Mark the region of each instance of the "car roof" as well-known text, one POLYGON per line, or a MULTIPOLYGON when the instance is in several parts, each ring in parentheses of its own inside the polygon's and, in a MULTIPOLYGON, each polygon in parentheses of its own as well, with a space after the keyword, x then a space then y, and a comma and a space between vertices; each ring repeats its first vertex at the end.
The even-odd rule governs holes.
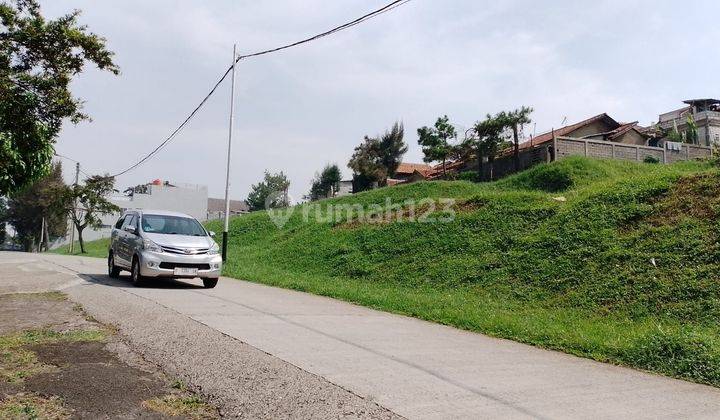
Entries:
POLYGON ((187 214, 182 213, 178 212, 163 210, 141 209, 128 209, 127 213, 128 212, 136 212, 142 215, 142 214, 153 215, 172 216, 190 218, 194 219, 194 217, 187 214))

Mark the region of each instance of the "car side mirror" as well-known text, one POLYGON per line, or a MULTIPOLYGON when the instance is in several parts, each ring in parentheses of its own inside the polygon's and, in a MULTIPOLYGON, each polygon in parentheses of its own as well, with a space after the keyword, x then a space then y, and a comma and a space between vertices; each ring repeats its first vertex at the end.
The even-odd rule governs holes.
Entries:
POLYGON ((135 226, 129 225, 130 226, 126 226, 125 229, 126 231, 132 234, 136 234, 136 230, 135 226))
POLYGON ((217 234, 213 231, 209 231, 209 235, 212 237, 215 237, 216 235, 217 234))

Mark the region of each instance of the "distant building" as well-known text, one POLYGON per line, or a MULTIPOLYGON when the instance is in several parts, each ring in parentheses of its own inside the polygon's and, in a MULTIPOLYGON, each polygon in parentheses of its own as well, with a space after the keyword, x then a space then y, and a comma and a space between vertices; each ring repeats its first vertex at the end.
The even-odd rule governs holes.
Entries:
POLYGON ((338 184, 338 189, 333 196, 338 197, 353 194, 353 181, 351 180, 341 180, 338 184))
MULTIPOLYGON (((215 220, 224 218, 225 210, 225 199, 217 198, 208 198, 207 203, 207 220, 215 220)), ((243 200, 230 200, 230 217, 243 214, 250 212, 248 204, 243 200)))
POLYGON ((405 183, 409 183, 428 179, 429 176, 435 172, 434 168, 431 165, 423 163, 409 163, 402 162, 399 165, 393 176, 387 179, 387 185, 391 186, 405 183))
POLYGON ((704 146, 711 146, 714 144, 720 144, 720 100, 716 99, 693 99, 684 101, 687 106, 668 112, 659 115, 658 122, 659 128, 663 130, 671 130, 676 127, 679 133, 684 134, 687 128, 688 116, 692 118, 697 126, 698 136, 698 144, 704 146))
MULTIPOLYGON (((208 219, 208 195, 206 186, 187 184, 173 184, 156 179, 149 183, 128 188, 125 196, 119 196, 109 197, 109 200, 120 208, 120 213, 106 215, 101 218, 102 227, 95 229, 86 228, 83 232, 83 240, 88 241, 109 237, 113 225, 124 211, 131 209, 147 209, 176 211, 190 215, 202 222, 208 219)), ((70 230, 69 228, 67 237, 52 244, 50 248, 69 243, 70 230)), ((77 240, 77 233, 74 239, 77 240)))

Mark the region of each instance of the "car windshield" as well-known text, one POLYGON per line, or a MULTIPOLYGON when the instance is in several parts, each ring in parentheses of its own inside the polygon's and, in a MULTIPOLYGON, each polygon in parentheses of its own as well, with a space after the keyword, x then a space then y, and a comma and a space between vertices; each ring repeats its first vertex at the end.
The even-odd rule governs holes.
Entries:
POLYGON ((185 235, 192 236, 207 236, 206 232, 200 223, 194 219, 186 217, 163 215, 144 214, 142 218, 141 226, 143 231, 148 233, 167 234, 185 235))

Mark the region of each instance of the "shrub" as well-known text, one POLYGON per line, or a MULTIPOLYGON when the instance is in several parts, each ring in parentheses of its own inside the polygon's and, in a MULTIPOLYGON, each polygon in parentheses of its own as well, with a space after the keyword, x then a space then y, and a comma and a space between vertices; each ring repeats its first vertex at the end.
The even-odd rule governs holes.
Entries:
POLYGON ((465 171, 467 172, 462 172, 458 175, 457 180, 465 181, 478 182, 479 182, 478 176, 477 172, 471 171, 465 171))
POLYGON ((529 175, 528 183, 529 187, 533 189, 549 192, 557 192, 566 190, 573 185, 573 181, 571 173, 565 168, 555 165, 546 165, 533 172, 529 175))
POLYGON ((653 156, 647 155, 649 156, 645 156, 645 157, 643 160, 644 163, 656 164, 659 163, 659 159, 658 159, 653 156))

